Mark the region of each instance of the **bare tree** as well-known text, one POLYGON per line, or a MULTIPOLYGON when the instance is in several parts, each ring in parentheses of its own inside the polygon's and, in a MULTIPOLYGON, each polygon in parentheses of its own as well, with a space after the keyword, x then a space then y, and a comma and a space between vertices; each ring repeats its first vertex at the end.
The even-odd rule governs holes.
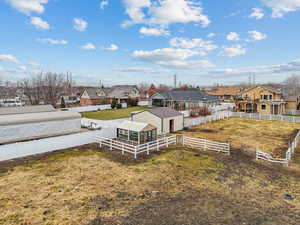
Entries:
POLYGON ((45 103, 48 104, 55 106, 57 102, 64 90, 66 82, 65 80, 65 76, 62 74, 53 73, 49 72, 44 75, 44 89, 43 87, 45 103))
POLYGON ((22 80, 20 85, 23 89, 25 94, 29 100, 32 105, 39 105, 42 101, 46 104, 50 104, 56 106, 57 101, 60 99, 61 95, 65 94, 67 90, 71 88, 73 82, 64 78, 67 77, 63 74, 60 74, 48 72, 49 73, 42 73, 33 77, 22 80))
POLYGON ((21 88, 23 88, 24 94, 28 98, 29 102, 33 105, 38 105, 43 99, 44 93, 44 82, 43 73, 39 74, 30 78, 26 78, 22 80, 20 84, 21 88))
POLYGON ((299 96, 300 94, 300 75, 297 75, 293 74, 284 81, 284 92, 286 95, 293 96, 299 96))

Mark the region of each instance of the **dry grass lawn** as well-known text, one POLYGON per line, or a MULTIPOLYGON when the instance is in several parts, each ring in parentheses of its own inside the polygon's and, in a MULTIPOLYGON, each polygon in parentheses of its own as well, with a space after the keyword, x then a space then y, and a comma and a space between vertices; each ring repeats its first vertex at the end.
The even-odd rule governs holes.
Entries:
POLYGON ((241 149, 253 152, 258 146, 263 151, 270 153, 275 157, 284 157, 289 145, 289 141, 292 140, 295 134, 300 127, 300 123, 292 123, 277 121, 271 121, 237 118, 230 118, 228 119, 212 122, 193 127, 187 131, 178 132, 187 136, 198 138, 205 138, 216 141, 225 142, 230 142, 230 143, 234 149, 241 149))
POLYGON ((123 156, 118 152, 103 151, 98 153, 95 146, 87 146, 86 149, 67 151, 63 153, 55 153, 42 160, 17 161, 14 165, 0 165, 0 225, 101 225, 105 224, 136 225, 152 225, 156 224, 169 225, 187 224, 192 225, 247 225, 260 224, 267 225, 300 225, 300 174, 283 167, 272 167, 257 161, 242 152, 234 154, 230 157, 223 154, 199 151, 194 152, 174 147, 172 151, 163 151, 159 154, 154 153, 146 158, 134 161, 131 156, 123 156), (282 199, 285 192, 295 195, 295 199, 290 201, 282 199))

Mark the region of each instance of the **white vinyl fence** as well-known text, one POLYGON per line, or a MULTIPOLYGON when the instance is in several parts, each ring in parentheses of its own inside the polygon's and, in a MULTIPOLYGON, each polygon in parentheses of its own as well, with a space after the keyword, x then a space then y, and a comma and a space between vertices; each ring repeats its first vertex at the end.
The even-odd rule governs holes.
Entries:
POLYGON ((300 115, 300 110, 285 110, 286 115, 287 114, 294 115, 300 115))
POLYGON ((259 159, 267 161, 274 163, 279 163, 288 165, 289 160, 287 159, 283 159, 273 158, 270 154, 263 152, 258 149, 256 151, 256 160, 260 160, 259 159))
POLYGON ((137 158, 137 155, 145 152, 149 155, 151 150, 155 150, 160 151, 158 150, 162 147, 168 147, 169 145, 176 144, 177 140, 176 135, 172 135, 174 136, 165 137, 152 142, 147 143, 138 145, 133 145, 118 141, 118 140, 108 138, 98 137, 96 138, 96 142, 99 143, 99 147, 105 146, 110 148, 110 150, 116 149, 116 150, 121 150, 123 155, 125 151, 126 152, 134 155, 134 158, 137 158))
POLYGON ((230 117, 248 118, 253 119, 266 120, 270 120, 287 122, 300 123, 300 117, 296 116, 275 115, 269 114, 250 113, 236 112, 230 112, 230 117))
MULTIPOLYGON (((81 113, 84 112, 100 111, 103 110, 109 110, 111 109, 111 105, 109 104, 105 104, 107 105, 103 105, 87 106, 80 107, 64 108, 63 110, 73 111, 81 113)), ((126 103, 122 103, 122 108, 127 108, 127 104, 126 103)))
POLYGON ((225 112, 219 112, 209 116, 195 118, 189 119, 185 119, 184 124, 185 127, 190 127, 199 125, 218 120, 220 120, 231 117, 231 112, 227 111, 223 111, 225 112))
POLYGON ((212 141, 205 139, 193 138, 185 136, 183 136, 182 143, 183 146, 188 146, 194 148, 200 148, 204 150, 208 150, 226 153, 229 155, 230 155, 230 144, 228 143, 224 143, 212 141))

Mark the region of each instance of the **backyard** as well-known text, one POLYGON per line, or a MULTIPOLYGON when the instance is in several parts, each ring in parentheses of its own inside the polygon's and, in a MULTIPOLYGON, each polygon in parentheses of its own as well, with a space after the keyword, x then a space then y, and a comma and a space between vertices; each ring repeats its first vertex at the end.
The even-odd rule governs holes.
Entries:
POLYGON ((170 225, 188 224, 193 225, 242 225, 262 224, 267 225, 300 225, 300 176, 299 171, 284 167, 276 167, 256 161, 242 151, 236 151, 230 156, 213 152, 193 151, 174 146, 167 150, 153 153, 149 156, 140 157, 136 162, 131 155, 123 155, 118 151, 100 150, 97 145, 90 145, 77 149, 73 149, 29 158, 0 164, 0 225, 38 225, 42 224, 53 225, 118 225, 151 225, 155 224, 170 225), (295 200, 286 200, 282 197, 285 193, 294 194, 295 200))
POLYGON ((139 106, 141 107, 132 107, 121 109, 106 110, 93 112, 89 112, 81 113, 83 117, 91 119, 104 120, 109 120, 126 118, 130 117, 132 112, 137 111, 139 111, 147 109, 149 107, 143 107, 139 106))
POLYGON ((180 132, 179 133, 190 137, 201 138, 222 142, 230 143, 233 149, 243 149, 254 153, 258 146, 263 151, 269 153, 275 157, 283 157, 288 148, 289 142, 300 128, 300 123, 292 123, 277 121, 258 120, 239 118, 231 118, 204 124, 190 128, 189 130, 180 132))

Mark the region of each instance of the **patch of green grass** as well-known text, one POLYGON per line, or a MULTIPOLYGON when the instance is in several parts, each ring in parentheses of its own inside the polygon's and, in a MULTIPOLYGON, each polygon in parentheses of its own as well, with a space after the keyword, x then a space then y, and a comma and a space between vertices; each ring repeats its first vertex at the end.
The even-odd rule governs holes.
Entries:
POLYGON ((118 109, 110 110, 106 110, 94 112, 91 112, 81 113, 82 117, 89 118, 89 119, 108 120, 119 119, 126 118, 130 117, 132 112, 137 111, 139 111, 147 109, 149 107, 129 107, 131 108, 118 109))
POLYGON ((155 166, 157 166, 163 163, 181 167, 188 170, 208 170, 216 172, 223 168, 225 166, 221 163, 216 161, 213 157, 206 155, 200 155, 194 152, 192 152, 184 150, 176 150, 174 151, 170 151, 153 158, 150 160, 144 163, 144 165, 155 166))
POLYGON ((93 150, 87 150, 85 151, 72 151, 59 154, 52 156, 48 157, 50 158, 45 159, 45 161, 62 161, 69 158, 81 156, 87 156, 97 154, 102 154, 99 152, 97 152, 93 150))

